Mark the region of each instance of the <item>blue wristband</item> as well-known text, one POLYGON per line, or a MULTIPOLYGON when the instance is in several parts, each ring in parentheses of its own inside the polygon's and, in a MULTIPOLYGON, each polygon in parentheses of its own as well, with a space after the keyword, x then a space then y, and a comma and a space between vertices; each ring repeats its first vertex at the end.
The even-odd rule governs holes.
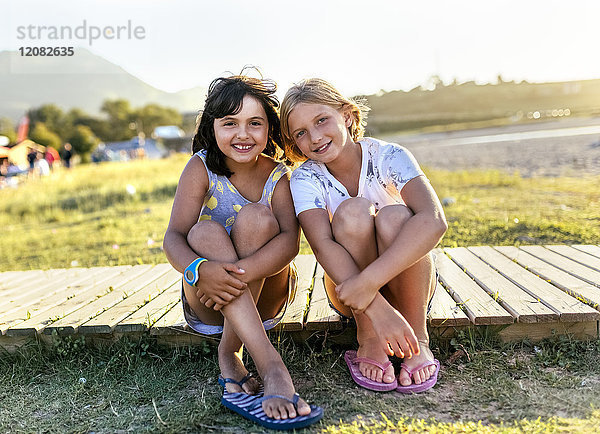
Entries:
POLYGON ((192 286, 195 286, 199 278, 198 270, 201 263, 207 261, 207 259, 199 257, 192 262, 184 271, 183 275, 185 282, 192 286))

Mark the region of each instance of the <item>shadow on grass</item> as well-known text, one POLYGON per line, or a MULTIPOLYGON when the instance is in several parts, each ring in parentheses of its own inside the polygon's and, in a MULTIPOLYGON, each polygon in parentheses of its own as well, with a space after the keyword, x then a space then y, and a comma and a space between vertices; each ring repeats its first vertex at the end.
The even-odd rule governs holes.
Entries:
MULTIPOLYGON (((393 393, 375 393, 360 388, 352 382, 342 357, 343 349, 348 349, 318 334, 298 344, 286 335, 270 335, 289 368, 298 391, 307 401, 325 407, 325 417, 321 423, 306 431, 353 432, 411 431, 422 432, 476 432, 484 428, 490 432, 534 431, 571 428, 576 431, 597 423, 600 404, 600 341, 579 342, 566 339, 544 341, 539 343, 499 344, 493 334, 486 337, 458 334, 453 340, 434 342, 432 347, 442 366, 440 381, 434 389, 421 395, 403 396, 393 393)), ((37 345, 26 346, 14 354, 3 354, 0 363, 0 401, 3 407, 0 417, 0 431, 90 431, 111 432, 123 430, 178 432, 194 431, 239 432, 259 432, 260 428, 220 407, 220 388, 217 384, 218 367, 215 345, 205 344, 193 347, 165 348, 148 338, 131 341, 120 341, 105 347, 94 347, 80 339, 60 339, 50 348, 37 345)), ((246 354, 247 368, 255 371, 246 354)))

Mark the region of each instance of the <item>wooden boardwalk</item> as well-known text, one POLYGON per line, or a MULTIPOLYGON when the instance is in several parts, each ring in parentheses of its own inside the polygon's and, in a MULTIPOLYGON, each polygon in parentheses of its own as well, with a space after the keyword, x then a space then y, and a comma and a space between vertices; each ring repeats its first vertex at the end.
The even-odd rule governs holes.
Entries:
MULTIPOLYGON (((429 317, 430 332, 441 337, 450 336, 459 329, 493 327, 503 340, 538 339, 555 335, 568 335, 581 339, 598 337, 600 320, 600 246, 586 245, 556 246, 488 247, 448 248, 436 251, 436 262, 440 277, 429 317)), ((50 342, 58 336, 84 336, 88 339, 112 341, 127 336, 151 335, 162 343, 174 345, 195 343, 203 338, 190 331, 185 325, 180 303, 181 275, 168 264, 148 265, 3 272, 0 276, 0 346, 10 350, 33 340, 50 342)), ((317 332, 341 332, 349 326, 329 307, 323 283, 323 270, 312 255, 302 255, 295 260, 300 275, 297 294, 276 330, 304 335, 317 332)))

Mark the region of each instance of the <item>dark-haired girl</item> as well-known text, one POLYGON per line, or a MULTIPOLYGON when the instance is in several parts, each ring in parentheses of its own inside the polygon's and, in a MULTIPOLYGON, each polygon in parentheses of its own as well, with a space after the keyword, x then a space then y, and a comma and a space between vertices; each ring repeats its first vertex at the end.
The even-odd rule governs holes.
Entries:
POLYGON ((247 348, 264 383, 264 400, 261 405, 267 417, 277 420, 301 418, 311 414, 311 406, 296 397, 292 380, 280 356, 268 339, 265 330, 274 327, 280 320, 288 303, 290 284, 295 281, 290 265, 299 248, 299 230, 289 187, 289 170, 281 161, 283 157, 275 84, 271 81, 242 76, 233 76, 212 81, 193 143, 193 155, 184 169, 177 188, 169 224, 164 240, 164 249, 171 264, 184 274, 182 302, 187 323, 195 331, 207 335, 223 333, 217 353, 221 372, 220 382, 225 388, 225 394, 258 394, 259 382, 248 374, 241 357, 243 345, 247 348))

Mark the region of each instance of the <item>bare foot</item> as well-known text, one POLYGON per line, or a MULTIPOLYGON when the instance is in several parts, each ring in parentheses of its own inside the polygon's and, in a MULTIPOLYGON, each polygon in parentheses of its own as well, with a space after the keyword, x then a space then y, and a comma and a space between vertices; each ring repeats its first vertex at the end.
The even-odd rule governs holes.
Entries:
MULTIPOLYGON (((238 382, 242 380, 248 373, 248 372, 243 363, 236 352, 223 350, 219 347, 218 358, 222 378, 230 378, 238 382)), ((226 390, 231 393, 237 393, 244 392, 248 394, 257 394, 260 386, 256 378, 250 377, 241 387, 237 384, 233 383, 226 383, 226 390)))
MULTIPOLYGON (((295 389, 288 371, 282 362, 272 362, 266 371, 263 377, 264 385, 264 396, 273 395, 279 395, 287 398, 292 399, 295 393, 295 389)), ((297 403, 297 408, 290 402, 286 400, 278 398, 274 398, 263 401, 262 406, 267 416, 276 419, 283 419, 294 418, 300 415, 308 415, 311 411, 310 407, 304 400, 299 399, 297 403)))
MULTIPOLYGON (((357 338, 359 345, 357 353, 357 357, 373 359, 383 365, 389 361, 388 354, 383 350, 379 339, 376 335, 371 322, 366 315, 356 314, 357 324, 357 338)), ((395 380, 394 373, 394 369, 392 365, 388 366, 384 371, 375 365, 369 363, 359 362, 359 369, 362 375, 374 381, 386 383, 391 383, 395 380)))
MULTIPOLYGON (((429 379, 434 373, 436 368, 434 364, 421 369, 414 371, 411 378, 405 369, 401 369, 398 379, 400 384, 403 386, 408 386, 412 384, 420 384, 429 379)), ((433 362, 434 358, 433 354, 431 351, 427 340, 419 340, 419 343, 421 351, 418 355, 414 355, 409 359, 404 359, 404 364, 410 369, 418 366, 428 361, 433 362)))
POLYGON ((373 301, 365 311, 365 315, 370 319, 375 336, 379 338, 381 349, 391 355, 395 355, 400 358, 409 357, 419 349, 417 338, 411 326, 401 314, 387 302, 381 294, 377 294, 373 301))

